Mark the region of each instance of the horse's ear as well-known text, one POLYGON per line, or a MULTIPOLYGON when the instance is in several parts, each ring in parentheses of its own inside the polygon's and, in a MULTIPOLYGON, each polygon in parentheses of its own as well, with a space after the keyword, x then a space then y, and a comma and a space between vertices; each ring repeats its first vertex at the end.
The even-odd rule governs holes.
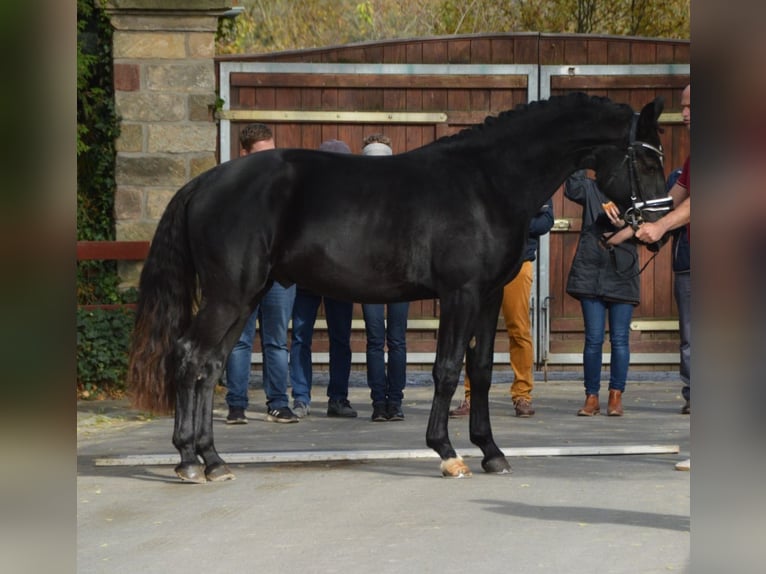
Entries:
POLYGON ((662 96, 658 96, 651 102, 645 105, 641 111, 638 123, 638 133, 656 132, 659 125, 658 120, 664 108, 664 99, 662 96))

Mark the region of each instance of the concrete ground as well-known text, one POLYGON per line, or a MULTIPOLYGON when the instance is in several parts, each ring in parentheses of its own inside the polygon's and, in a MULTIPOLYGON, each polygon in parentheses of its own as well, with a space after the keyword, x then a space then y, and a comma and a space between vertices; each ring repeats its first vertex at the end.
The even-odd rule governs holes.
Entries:
MULTIPOLYGON (((674 471, 674 462, 688 457, 690 417, 680 415, 680 385, 666 373, 645 374, 627 383, 624 417, 576 417, 584 396, 581 382, 561 376, 535 384, 534 401, 538 414, 528 419, 515 418, 508 392, 510 372, 495 373, 490 404, 495 440, 503 450, 542 447, 626 448, 653 445, 678 447, 679 453, 569 456, 508 456, 514 472, 507 476, 485 475, 468 439, 466 419, 450 420, 450 437, 475 474, 471 479, 442 479, 437 458, 374 459, 249 464, 230 463, 237 480, 199 485, 183 484, 173 474, 173 465, 102 466, 128 455, 178 457, 171 443, 172 417, 149 418, 128 408, 124 401, 78 403, 78 573, 292 572, 463 572, 478 568, 490 572, 630 573, 688 572, 690 547, 690 473, 674 471)), ((428 373, 412 373, 404 396, 405 422, 371 423, 369 397, 362 374, 354 372, 349 398, 360 414, 355 420, 326 418, 326 374, 317 375, 311 415, 297 424, 281 425, 265 422, 263 391, 254 380, 248 425, 224 425, 226 411, 222 393, 217 394, 214 427, 217 448, 223 457, 311 453, 418 451, 426 448, 424 439, 432 392, 428 373)))

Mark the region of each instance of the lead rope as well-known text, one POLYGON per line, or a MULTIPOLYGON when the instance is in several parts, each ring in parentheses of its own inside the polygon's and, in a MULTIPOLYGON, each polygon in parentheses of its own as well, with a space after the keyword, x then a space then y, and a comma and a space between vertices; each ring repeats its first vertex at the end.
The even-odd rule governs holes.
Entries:
MULTIPOLYGON (((611 259, 616 271, 616 274, 622 278, 629 279, 639 276, 653 260, 657 255, 659 251, 654 252, 650 258, 641 268, 637 273, 631 275, 627 275, 619 269, 614 251, 619 248, 624 250, 627 252, 626 248, 619 245, 606 245, 605 240, 603 242, 608 250, 609 250, 611 259)), ((638 258, 632 253, 628 252, 633 260, 635 264, 638 258)))

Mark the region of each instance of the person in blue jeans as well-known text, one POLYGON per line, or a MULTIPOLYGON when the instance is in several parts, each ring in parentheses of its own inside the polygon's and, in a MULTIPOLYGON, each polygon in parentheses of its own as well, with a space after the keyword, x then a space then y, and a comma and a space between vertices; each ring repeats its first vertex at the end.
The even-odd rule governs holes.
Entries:
MULTIPOLYGON (((293 325, 290 353, 290 376, 293 400, 293 411, 300 419, 310 414, 312 379, 312 342, 315 322, 320 304, 324 301, 325 314, 330 342, 330 357, 329 362, 330 378, 327 390, 328 402, 327 417, 357 418, 357 413, 348 400, 349 379, 351 368, 351 351, 350 342, 353 306, 352 302, 340 301, 315 294, 299 286, 296 293, 292 316, 293 325)), ((319 150, 337 153, 352 153, 346 143, 339 140, 327 140, 320 145, 319 150)))
MULTIPOLYGON (((287 392, 288 366, 287 332, 296 290, 294 285, 287 288, 275 282, 250 316, 227 361, 226 376, 228 414, 226 424, 247 424, 247 418, 245 412, 249 404, 248 393, 252 350, 257 325, 259 321, 263 355, 263 384, 267 402, 267 421, 281 423, 296 423, 300 419, 290 410, 287 392)), ((241 156, 275 148, 273 135, 269 127, 260 123, 246 125, 240 134, 241 156)))
MULTIPOLYGON (((367 342, 366 351, 367 373, 367 383, 369 387, 373 410, 371 420, 377 422, 405 420, 402 409, 403 393, 406 383, 406 335, 409 301, 384 304, 362 304, 367 342), (385 353, 386 346, 388 350, 388 365, 386 370, 385 353)), ((368 156, 392 156, 391 140, 383 134, 372 134, 364 139, 362 154, 368 156)))
POLYGON ((618 210, 598 188, 596 182, 582 170, 569 177, 565 184, 565 197, 582 205, 582 228, 566 285, 566 292, 580 301, 584 320, 585 338, 583 354, 584 383, 586 396, 585 405, 577 412, 578 416, 593 416, 600 413, 599 397, 605 327, 608 317, 611 352, 609 388, 607 411, 608 416, 623 416, 622 395, 625 389, 630 359, 630 325, 634 307, 639 304, 640 290, 637 248, 633 240, 615 243, 624 233, 611 237, 626 224, 620 219, 618 210))

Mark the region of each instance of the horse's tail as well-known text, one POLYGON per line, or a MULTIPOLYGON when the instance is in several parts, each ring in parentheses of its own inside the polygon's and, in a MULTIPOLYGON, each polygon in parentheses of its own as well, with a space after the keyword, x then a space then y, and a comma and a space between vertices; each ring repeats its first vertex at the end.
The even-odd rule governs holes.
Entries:
POLYGON ((189 244, 186 216, 186 207, 193 188, 189 185, 179 191, 169 203, 159 223, 141 274, 139 285, 139 296, 129 358, 128 375, 128 385, 133 394, 133 403, 136 408, 158 413, 170 413, 175 405, 175 394, 176 342, 189 325, 197 300, 197 281, 189 244))

